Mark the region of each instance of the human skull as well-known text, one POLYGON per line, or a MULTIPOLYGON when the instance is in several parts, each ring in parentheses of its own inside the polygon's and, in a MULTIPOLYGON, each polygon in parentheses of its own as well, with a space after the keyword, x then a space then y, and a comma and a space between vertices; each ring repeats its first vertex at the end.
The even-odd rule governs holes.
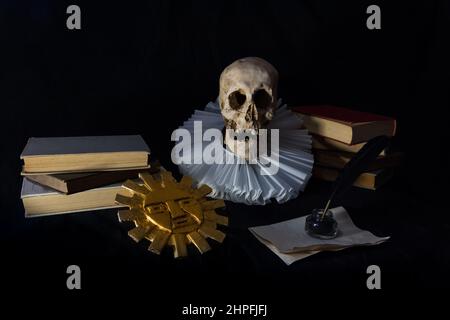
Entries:
POLYGON ((258 57, 249 57, 237 60, 223 70, 220 77, 220 84, 219 101, 222 115, 224 119, 226 129, 231 129, 235 131, 226 130, 225 139, 225 143, 230 150, 240 157, 249 160, 249 152, 251 144, 257 144, 256 139, 250 139, 241 133, 250 131, 256 136, 259 129, 264 128, 272 118, 277 104, 277 95, 278 73, 276 69, 268 62, 258 57))

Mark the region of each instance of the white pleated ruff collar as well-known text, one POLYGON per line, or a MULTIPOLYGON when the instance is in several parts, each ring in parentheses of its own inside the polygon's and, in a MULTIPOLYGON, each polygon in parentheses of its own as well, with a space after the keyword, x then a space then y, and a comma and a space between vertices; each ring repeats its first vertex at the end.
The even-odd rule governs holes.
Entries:
MULTIPOLYGON (((237 156, 225 147, 221 147, 225 157, 234 157, 233 165, 229 163, 217 164, 189 164, 183 163, 178 165, 181 174, 189 176, 199 185, 206 184, 213 190, 209 197, 253 205, 264 205, 275 199, 279 204, 295 198, 303 191, 311 176, 314 160, 311 151, 311 137, 305 129, 301 129, 302 125, 302 119, 280 104, 273 117, 267 129, 279 129, 279 144, 278 161, 275 165, 279 166, 277 174, 271 175, 262 175, 260 171, 267 167, 259 161, 255 163, 244 162, 237 156)), ((214 128, 220 130, 224 129, 224 122, 218 102, 209 102, 204 110, 196 110, 192 116, 179 127, 187 130, 194 136, 194 121, 201 121, 203 130, 214 128)), ((208 142, 203 142, 202 149, 208 147, 208 142)), ((177 155, 173 155, 175 159, 180 160, 177 155)))

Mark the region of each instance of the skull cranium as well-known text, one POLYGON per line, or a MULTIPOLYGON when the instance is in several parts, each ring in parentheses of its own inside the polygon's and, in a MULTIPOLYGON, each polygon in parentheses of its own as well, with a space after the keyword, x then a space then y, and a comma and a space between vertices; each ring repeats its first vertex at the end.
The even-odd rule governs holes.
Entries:
POLYGON ((248 160, 250 143, 256 143, 254 139, 240 139, 236 134, 251 131, 257 133, 259 128, 264 128, 272 118, 277 104, 277 95, 278 73, 276 69, 269 63, 261 58, 253 57, 248 57, 236 61, 224 69, 220 77, 220 83, 219 102, 226 129, 234 129, 234 136, 230 130, 226 130, 225 143, 229 149, 239 156, 248 160))

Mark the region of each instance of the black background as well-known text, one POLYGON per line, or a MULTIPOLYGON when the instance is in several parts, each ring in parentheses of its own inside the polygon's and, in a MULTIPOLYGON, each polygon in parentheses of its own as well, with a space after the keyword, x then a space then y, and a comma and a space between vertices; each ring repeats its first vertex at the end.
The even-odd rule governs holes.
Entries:
POLYGON ((449 239, 450 228, 447 205, 448 181, 448 141, 449 75, 450 3, 446 1, 172 1, 119 2, 81 1, 10 1, 2 1, 0 12, 1 58, 0 88, 1 128, 1 252, 3 284, 14 289, 65 292, 65 268, 70 264, 81 265, 84 291, 132 292, 144 288, 168 296, 174 287, 188 284, 197 299, 181 296, 181 303, 212 301, 227 303, 239 301, 264 303, 288 288, 301 293, 313 288, 351 289, 366 291, 367 265, 378 264, 382 268, 382 289, 421 287, 444 287, 448 285, 449 239), (200 109, 218 96, 218 78, 223 68, 236 59, 244 56, 260 56, 271 62, 280 72, 279 94, 288 105, 329 103, 391 116, 398 120, 398 133, 393 146, 406 153, 406 160, 391 183, 376 193, 352 189, 345 203, 357 225, 381 235, 392 235, 391 242, 372 248, 356 248, 337 253, 323 253, 287 267, 254 239, 247 231, 248 226, 275 222, 306 214, 323 200, 330 185, 313 181, 304 194, 287 204, 252 207, 229 203, 230 228, 225 244, 202 256, 196 255, 182 261, 171 260, 169 251, 159 257, 146 252, 146 244, 135 245, 126 235, 128 227, 117 222, 114 210, 25 220, 20 199, 20 153, 29 136, 52 136, 142 134, 156 156, 167 169, 178 172, 170 160, 171 134, 195 109, 200 109), (66 25, 68 4, 79 4, 82 12, 82 30, 67 30, 66 25), (371 3, 381 6, 382 30, 368 30, 366 9, 371 3))

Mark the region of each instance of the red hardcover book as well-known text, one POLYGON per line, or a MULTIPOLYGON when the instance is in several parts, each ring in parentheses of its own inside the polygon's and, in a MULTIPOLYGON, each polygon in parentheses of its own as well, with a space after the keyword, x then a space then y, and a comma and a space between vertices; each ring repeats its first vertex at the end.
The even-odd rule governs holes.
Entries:
POLYGON ((293 111, 299 113, 303 118, 305 127, 312 133, 346 143, 350 145, 367 141, 376 136, 381 135, 394 136, 396 131, 396 120, 390 117, 365 112, 357 111, 341 107, 326 105, 318 105, 316 106, 304 106, 291 108, 293 111))

